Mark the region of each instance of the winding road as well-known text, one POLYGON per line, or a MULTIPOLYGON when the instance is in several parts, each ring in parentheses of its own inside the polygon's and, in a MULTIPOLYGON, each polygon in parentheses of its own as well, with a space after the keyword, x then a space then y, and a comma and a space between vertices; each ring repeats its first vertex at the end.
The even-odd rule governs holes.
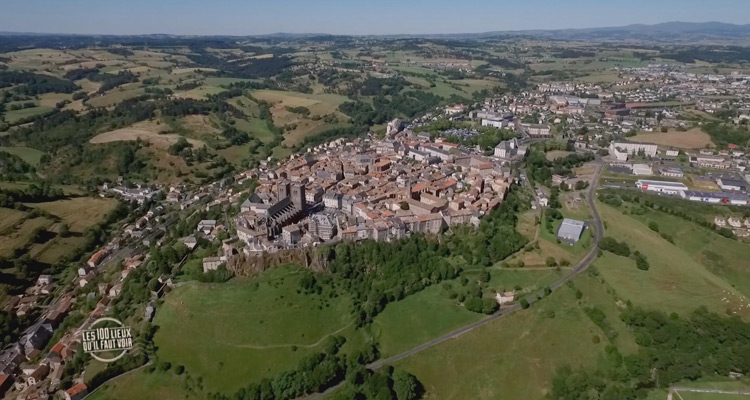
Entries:
MULTIPOLYGON (((503 308, 486 318, 462 327, 404 352, 387 358, 378 360, 367 365, 367 369, 377 370, 383 367, 397 362, 448 340, 457 338, 467 333, 521 309, 521 305, 517 304, 506 308, 503 308)), ((594 173, 587 195, 587 201, 593 216, 594 245, 588 254, 574 267, 570 273, 549 286, 554 291, 578 275, 587 270, 596 258, 599 250, 597 245, 604 233, 604 227, 595 204, 597 188, 600 174, 603 164, 599 163, 594 173)), ((343 381, 321 393, 314 393, 297 400, 312 400, 320 398, 342 386, 346 382, 343 381)), ((530 304, 536 300, 529 299, 530 304)))

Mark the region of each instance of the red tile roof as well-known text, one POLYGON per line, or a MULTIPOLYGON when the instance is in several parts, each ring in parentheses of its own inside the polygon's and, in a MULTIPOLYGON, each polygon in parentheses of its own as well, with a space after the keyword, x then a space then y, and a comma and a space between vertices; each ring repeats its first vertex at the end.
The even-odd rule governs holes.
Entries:
POLYGON ((65 392, 70 396, 74 396, 86 390, 87 390, 87 386, 82 382, 80 382, 69 389, 65 392))

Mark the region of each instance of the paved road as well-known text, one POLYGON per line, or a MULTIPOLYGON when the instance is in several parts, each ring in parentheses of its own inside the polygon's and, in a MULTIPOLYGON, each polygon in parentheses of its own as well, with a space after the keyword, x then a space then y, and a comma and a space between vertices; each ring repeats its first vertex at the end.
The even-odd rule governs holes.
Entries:
MULTIPOLYGON (((479 327, 483 326, 515 311, 521 309, 521 305, 516 305, 502 309, 489 317, 474 323, 467 325, 447 334, 432 340, 400 354, 373 362, 366 367, 372 369, 378 369, 384 366, 397 362, 421 351, 434 346, 447 340, 456 338, 479 327)), ((603 236, 604 229, 597 209, 595 205, 596 191, 599 175, 601 171, 602 165, 599 165, 594 174, 593 179, 588 192, 587 199, 593 215, 594 243, 595 245, 589 253, 573 268, 572 272, 551 285, 550 289, 555 290, 573 278, 587 269, 596 258, 598 253, 598 248, 596 245, 603 236)), ((531 299, 529 303, 534 302, 531 299)))
MULTIPOLYGON (((462 327, 447 334, 429 341, 409 350, 385 359, 378 360, 367 365, 368 369, 376 370, 404 359, 448 340, 457 338, 462 335, 521 309, 521 305, 515 305, 504 308, 487 318, 462 327)), ((601 170, 603 165, 599 164, 593 176, 587 196, 587 200, 593 216, 594 246, 590 252, 573 268, 572 272, 551 285, 550 290, 555 290, 589 268, 592 263, 596 258, 599 250, 596 245, 603 236, 604 228, 595 204, 597 187, 601 170)), ((320 398, 342 386, 346 382, 343 381, 321 393, 314 393, 297 400, 312 400, 320 398)), ((530 299, 529 304, 535 301, 530 299)))

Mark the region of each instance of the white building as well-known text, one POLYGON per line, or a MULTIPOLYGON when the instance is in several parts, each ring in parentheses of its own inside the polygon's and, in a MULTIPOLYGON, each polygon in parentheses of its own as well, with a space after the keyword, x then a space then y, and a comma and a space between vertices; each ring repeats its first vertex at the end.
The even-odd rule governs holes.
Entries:
POLYGON ((610 150, 612 153, 614 149, 619 149, 625 152, 630 155, 636 155, 643 151, 644 156, 655 157, 657 154, 658 147, 656 144, 633 142, 612 142, 610 145, 610 150))
POLYGON ((488 127, 503 128, 507 127, 509 125, 509 121, 505 119, 482 119, 481 125, 484 126, 488 127))
POLYGON ((637 188, 645 191, 653 191, 667 194, 676 195, 688 190, 687 186, 679 182, 658 181, 648 180, 639 180, 635 183, 637 188))
POLYGON ((646 164, 633 164, 632 167, 633 174, 639 176, 649 176, 653 175, 653 172, 652 167, 646 164))

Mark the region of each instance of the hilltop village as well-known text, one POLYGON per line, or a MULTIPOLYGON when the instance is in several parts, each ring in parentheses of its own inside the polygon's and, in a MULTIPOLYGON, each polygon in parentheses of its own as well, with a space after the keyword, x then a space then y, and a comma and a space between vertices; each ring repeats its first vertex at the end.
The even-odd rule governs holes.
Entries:
POLYGON ((480 217, 494 209, 502 202, 513 179, 510 169, 497 157, 486 157, 476 152, 442 140, 431 141, 429 135, 418 135, 408 130, 400 131, 396 120, 388 138, 381 140, 338 140, 315 147, 303 155, 291 159, 277 168, 260 168, 245 174, 258 180, 258 188, 240 205, 241 211, 235 218, 237 234, 250 251, 266 251, 335 240, 354 241, 368 239, 387 241, 403 238, 410 233, 439 233, 446 227, 462 224, 478 224, 480 217))

